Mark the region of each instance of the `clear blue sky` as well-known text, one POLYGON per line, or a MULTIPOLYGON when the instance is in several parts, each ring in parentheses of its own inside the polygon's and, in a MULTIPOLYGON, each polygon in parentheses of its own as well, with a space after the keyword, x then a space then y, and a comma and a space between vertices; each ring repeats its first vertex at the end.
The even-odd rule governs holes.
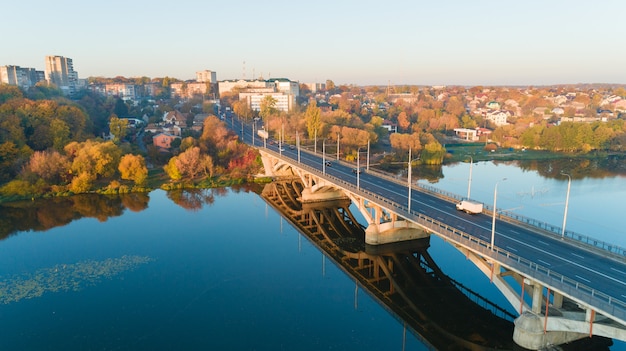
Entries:
POLYGON ((15 0, 2 4, 0 26, 0 65, 15 65, 43 70, 45 55, 59 55, 72 58, 79 77, 102 76, 195 78, 195 72, 207 69, 217 72, 218 80, 243 78, 245 65, 245 77, 283 77, 302 82, 323 82, 329 78, 337 84, 504 85, 539 85, 581 83, 626 83, 626 0, 589 1, 569 0, 490 1, 352 0, 295 1, 291 0, 151 1, 15 0))

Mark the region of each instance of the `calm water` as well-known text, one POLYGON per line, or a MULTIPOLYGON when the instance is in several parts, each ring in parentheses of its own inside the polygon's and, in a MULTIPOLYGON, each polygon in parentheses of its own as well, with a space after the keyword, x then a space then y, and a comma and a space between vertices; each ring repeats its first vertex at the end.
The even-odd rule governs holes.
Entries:
MULTIPOLYGON (((348 276, 253 192, 220 189, 193 195, 168 194, 161 191, 115 199, 95 200, 89 197, 56 200, 58 205, 2 208, 1 235, 11 234, 0 243, 0 350, 334 350, 424 350, 428 347, 408 331, 405 339, 403 324, 365 292, 348 276)), ((493 197, 493 183, 506 176, 498 190, 498 206, 553 223, 561 224, 567 180, 547 179, 512 165, 483 163, 473 166, 472 197, 491 204, 493 197)), ((613 176, 604 178, 574 179, 571 188, 568 229, 626 246, 617 203, 626 193, 623 178, 613 176)), ((429 251, 443 271, 504 307, 511 309, 487 279, 451 246, 433 237, 429 251)), ((462 195, 467 192, 468 163, 443 168, 445 177, 433 185, 462 195)), ((610 350, 626 350, 624 343, 618 342, 610 350)))

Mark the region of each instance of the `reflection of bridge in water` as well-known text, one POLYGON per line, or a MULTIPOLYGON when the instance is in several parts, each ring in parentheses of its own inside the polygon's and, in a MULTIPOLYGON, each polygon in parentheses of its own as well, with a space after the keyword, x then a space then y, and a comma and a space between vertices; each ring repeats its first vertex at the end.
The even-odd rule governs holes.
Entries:
MULTIPOLYGON (((349 209, 351 202, 350 198, 302 203, 300 199, 305 186, 297 179, 284 179, 266 185, 262 193, 262 197, 331 258, 384 306, 411 328, 426 345, 439 349, 454 350, 479 350, 498 349, 523 350, 513 342, 514 315, 488 301, 448 276, 441 271, 427 250, 430 245, 430 237, 379 246, 372 246, 365 243, 365 228, 359 224, 349 209)), ((609 339, 593 338, 579 341, 563 347, 563 349, 608 349, 609 339)))

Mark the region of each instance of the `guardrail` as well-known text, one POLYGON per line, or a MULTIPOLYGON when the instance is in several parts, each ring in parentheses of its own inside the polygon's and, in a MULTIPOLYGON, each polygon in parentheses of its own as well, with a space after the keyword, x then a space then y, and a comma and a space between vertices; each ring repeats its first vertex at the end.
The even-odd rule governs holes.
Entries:
MULTIPOLYGON (((484 256, 496 260, 506 267, 527 277, 533 278, 581 302, 586 303, 595 308, 623 321, 626 323, 626 303, 607 294, 538 264, 528 259, 497 247, 492 247, 489 243, 441 222, 415 211, 409 211, 406 205, 399 204, 375 193, 362 188, 357 189, 356 185, 331 175, 323 173, 316 168, 298 162, 295 166, 308 171, 334 183, 346 190, 395 212, 399 215, 414 222, 438 235, 464 246, 484 256)), ((293 164, 293 160, 271 150, 264 149, 264 151, 272 154, 293 164)), ((437 194, 455 199, 457 198, 441 190, 436 190, 437 194)))
MULTIPOLYGON (((566 230, 563 235, 562 227, 554 225, 507 211, 498 211, 498 218, 507 222, 527 225, 541 230, 545 233, 555 238, 563 238, 580 245, 580 244, 607 252, 621 259, 626 259, 626 248, 572 231, 566 230)), ((423 184, 415 184, 416 190, 424 192, 451 202, 457 202, 464 199, 465 197, 442 190, 438 188, 423 184)), ((367 172, 374 174, 380 177, 397 183, 403 185, 407 185, 407 180, 403 178, 391 176, 385 172, 377 170, 367 172)), ((493 213, 493 207, 487 204, 483 204, 486 212, 493 213)))

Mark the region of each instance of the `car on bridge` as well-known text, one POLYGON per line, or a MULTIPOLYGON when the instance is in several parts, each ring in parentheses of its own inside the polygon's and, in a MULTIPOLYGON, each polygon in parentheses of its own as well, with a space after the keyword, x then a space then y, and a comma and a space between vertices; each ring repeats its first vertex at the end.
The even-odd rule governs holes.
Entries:
POLYGON ((362 169, 358 168, 353 168, 352 171, 352 173, 357 174, 358 174, 362 173, 362 169))
POLYGON ((325 164, 327 167, 331 167, 332 165, 333 164, 329 161, 326 161, 325 164))

